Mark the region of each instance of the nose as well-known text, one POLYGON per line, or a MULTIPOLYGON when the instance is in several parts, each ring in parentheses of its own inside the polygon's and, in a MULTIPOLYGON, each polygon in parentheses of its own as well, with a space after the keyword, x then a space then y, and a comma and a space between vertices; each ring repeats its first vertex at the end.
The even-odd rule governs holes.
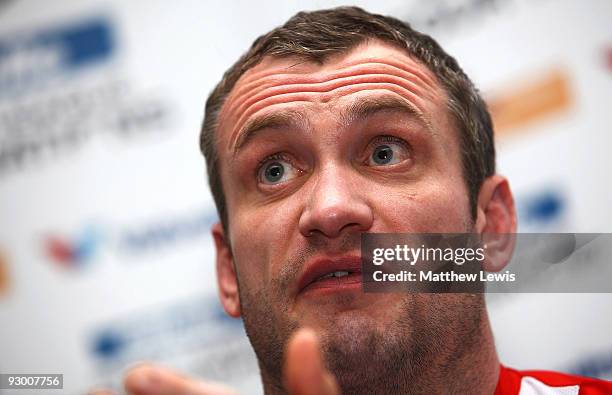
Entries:
POLYGON ((320 234, 330 238, 338 237, 344 231, 366 231, 371 228, 373 221, 373 214, 370 206, 367 202, 364 189, 358 177, 352 174, 352 169, 345 169, 335 166, 330 166, 321 170, 312 188, 299 221, 300 232, 306 237, 320 234))

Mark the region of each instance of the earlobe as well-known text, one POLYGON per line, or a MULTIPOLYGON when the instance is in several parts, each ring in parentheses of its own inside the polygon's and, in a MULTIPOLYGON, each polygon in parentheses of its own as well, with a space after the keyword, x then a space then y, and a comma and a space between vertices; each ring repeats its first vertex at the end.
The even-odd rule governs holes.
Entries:
POLYGON ((479 192, 476 223, 476 232, 480 234, 484 245, 486 245, 486 259, 483 265, 484 270, 492 272, 499 271, 505 267, 511 259, 516 239, 515 234, 517 225, 516 214, 513 197, 507 179, 499 175, 494 175, 487 178, 483 183, 479 192))
POLYGON ((238 282, 233 260, 233 255, 229 244, 225 236, 222 225, 219 222, 212 226, 212 235, 215 243, 216 253, 216 269, 220 300, 227 314, 235 318, 240 317, 240 302, 238 288, 238 282))

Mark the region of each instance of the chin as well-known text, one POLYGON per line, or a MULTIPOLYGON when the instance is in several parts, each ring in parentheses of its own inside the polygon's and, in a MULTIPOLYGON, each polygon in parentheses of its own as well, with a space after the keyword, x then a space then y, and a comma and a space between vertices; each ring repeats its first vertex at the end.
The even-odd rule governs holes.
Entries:
POLYGON ((325 323, 321 329, 321 338, 324 350, 330 353, 340 354, 349 359, 358 359, 362 356, 373 352, 388 340, 384 329, 375 317, 372 317, 359 310, 353 310, 340 313, 325 323))
MULTIPOLYGON (((345 393, 362 394, 361 390, 374 387, 379 384, 386 369, 378 369, 382 366, 386 367, 394 365, 398 358, 393 354, 404 348, 394 341, 399 337, 393 335, 393 328, 386 328, 375 318, 358 311, 351 311, 340 314, 326 324, 320 331, 323 352, 327 366, 337 379, 339 384, 345 393)), ((403 341, 407 341, 408 335, 407 333, 403 341)))

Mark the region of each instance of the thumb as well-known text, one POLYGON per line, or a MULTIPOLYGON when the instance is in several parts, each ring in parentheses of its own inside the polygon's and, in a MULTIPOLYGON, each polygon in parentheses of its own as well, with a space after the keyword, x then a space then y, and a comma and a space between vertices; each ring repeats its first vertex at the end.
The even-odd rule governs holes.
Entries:
POLYGON ((315 333, 310 329, 300 329, 293 335, 288 344, 286 352, 286 357, 284 371, 284 377, 288 390, 291 395, 340 395, 340 389, 333 375, 325 369, 320 350, 320 346, 315 333))

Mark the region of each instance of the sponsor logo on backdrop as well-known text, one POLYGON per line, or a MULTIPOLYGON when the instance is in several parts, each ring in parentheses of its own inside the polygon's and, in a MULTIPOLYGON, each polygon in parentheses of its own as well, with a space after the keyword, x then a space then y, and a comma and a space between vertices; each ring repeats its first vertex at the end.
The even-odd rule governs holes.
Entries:
POLYGON ((6 252, 0 247, 0 297, 4 296, 8 293, 9 287, 9 283, 8 260, 6 252))
POLYGON ((211 227, 217 220, 216 211, 203 210, 183 215, 166 216, 139 223, 123 224, 87 225, 78 232, 69 235, 58 232, 51 232, 45 235, 42 245, 45 256, 58 267, 78 269, 88 266, 94 262, 96 257, 104 251, 120 257, 122 262, 133 262, 138 255, 154 252, 158 252, 162 249, 170 251, 179 244, 200 239, 209 235, 211 227))
POLYGON ((132 86, 132 82, 126 79, 119 67, 125 54, 119 50, 120 41, 116 27, 108 17, 95 17, 0 37, 0 176, 20 170, 41 162, 55 160, 78 151, 93 138, 109 138, 122 141, 164 130, 168 132, 169 103, 158 94, 140 92, 132 86))
POLYGON ((77 234, 71 237, 53 234, 45 237, 44 242, 45 248, 47 255, 53 262, 62 267, 69 268, 81 268, 92 262, 93 258, 100 246, 102 239, 102 234, 100 230, 93 226, 87 226, 77 234))
POLYGON ((525 193, 517 195, 516 200, 517 213, 519 226, 522 232, 559 232, 571 229, 568 216, 567 201, 567 197, 561 188, 555 187, 549 187, 547 188, 542 188, 525 193))
POLYGON ((205 211, 195 215, 191 215, 168 218, 160 220, 155 220, 139 225, 135 224, 124 227, 119 233, 117 247, 120 252, 133 254, 146 251, 173 245, 182 240, 189 240, 198 238, 209 235, 211 227, 217 220, 217 216, 216 212, 205 211))
POLYGON ((595 377, 608 380, 612 380, 612 350, 608 350, 606 351, 585 356, 577 363, 572 367, 566 370, 577 375, 591 377, 595 377))
POLYGON ((612 45, 607 48, 606 48, 604 52, 606 64, 609 71, 612 71, 612 45))
POLYGON ((509 3, 498 0, 440 0, 429 2, 420 2, 416 5, 408 9, 408 12, 403 13, 403 19, 409 23, 418 30, 429 32, 450 32, 466 26, 473 26, 489 15, 500 14, 503 7, 509 3))
POLYGON ((487 101, 497 136, 511 134, 542 120, 565 113, 571 108, 573 95, 570 87, 569 76, 565 70, 558 69, 513 84, 511 88, 505 91, 492 94, 487 97, 487 101))
POLYGON ((14 37, 0 40, 0 96, 13 98, 26 93, 30 90, 43 86, 55 77, 67 74, 75 73, 83 69, 94 66, 112 59, 115 43, 111 26, 106 19, 96 18, 79 22, 69 25, 59 26, 14 37))
POLYGON ((124 368, 127 363, 139 360, 157 360, 208 348, 220 344, 227 344, 228 340, 245 338, 241 320, 229 318, 222 309, 216 296, 198 297, 158 307, 146 309, 124 316, 115 317, 91 330, 88 348, 95 364, 102 370, 106 371, 124 368))

